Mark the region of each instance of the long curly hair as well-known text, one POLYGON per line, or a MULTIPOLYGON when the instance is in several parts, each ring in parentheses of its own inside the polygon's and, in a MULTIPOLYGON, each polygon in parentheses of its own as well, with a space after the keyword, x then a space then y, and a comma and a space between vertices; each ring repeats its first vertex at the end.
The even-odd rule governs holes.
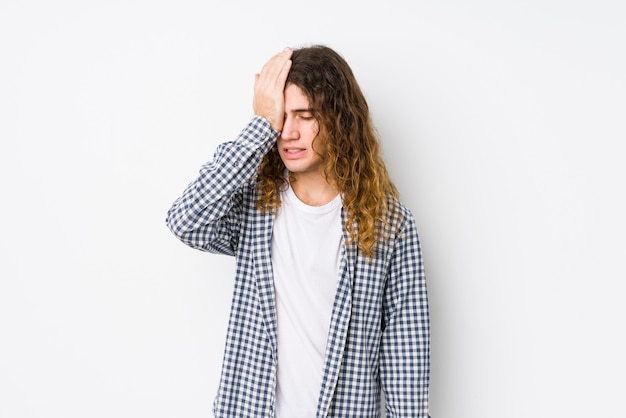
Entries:
MULTIPOLYGON (((378 138, 371 119, 368 104, 349 65, 336 51, 321 44, 293 50, 292 64, 286 83, 298 86, 308 98, 313 114, 319 125, 319 133, 315 140, 323 138, 324 152, 322 156, 321 170, 327 181, 341 193, 343 205, 347 214, 346 227, 350 242, 356 242, 361 252, 368 256, 373 256, 375 243, 380 237, 392 209, 390 198, 398 198, 398 192, 391 180, 381 156, 378 138)), ((275 147, 265 155, 259 167, 257 187, 259 199, 256 203, 258 209, 265 213, 269 212, 276 213, 281 204, 280 192, 287 184, 284 165, 275 147)))

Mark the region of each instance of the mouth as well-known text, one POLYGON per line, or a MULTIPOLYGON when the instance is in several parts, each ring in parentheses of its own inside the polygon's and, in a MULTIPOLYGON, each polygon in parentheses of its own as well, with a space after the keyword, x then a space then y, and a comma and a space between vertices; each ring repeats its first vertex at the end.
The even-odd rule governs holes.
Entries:
POLYGON ((297 154, 302 152, 306 150, 302 148, 284 148, 285 155, 286 154, 297 154))
POLYGON ((302 158, 306 155, 306 149, 304 148, 286 147, 282 149, 282 157, 286 160, 294 160, 302 158))

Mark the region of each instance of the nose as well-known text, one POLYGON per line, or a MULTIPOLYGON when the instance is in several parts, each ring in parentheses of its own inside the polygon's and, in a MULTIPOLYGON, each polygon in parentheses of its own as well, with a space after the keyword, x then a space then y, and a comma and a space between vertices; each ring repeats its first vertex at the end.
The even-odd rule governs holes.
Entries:
POLYGON ((299 138, 299 131, 297 121, 293 120, 296 118, 286 116, 284 121, 283 128, 281 132, 281 138, 284 140, 293 140, 299 138))

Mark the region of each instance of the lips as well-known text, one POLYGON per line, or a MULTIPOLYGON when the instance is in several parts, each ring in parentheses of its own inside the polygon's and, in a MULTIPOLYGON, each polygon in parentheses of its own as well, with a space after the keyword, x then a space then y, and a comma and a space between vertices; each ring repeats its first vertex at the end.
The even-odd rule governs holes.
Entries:
POLYGON ((298 158, 304 155, 306 151, 306 149, 302 148, 283 148, 283 154, 285 158, 292 159, 298 158))

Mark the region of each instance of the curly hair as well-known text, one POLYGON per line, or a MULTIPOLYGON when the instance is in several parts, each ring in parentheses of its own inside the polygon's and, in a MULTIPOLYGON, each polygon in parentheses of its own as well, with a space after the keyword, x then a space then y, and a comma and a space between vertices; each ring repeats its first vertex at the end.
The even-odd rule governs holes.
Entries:
MULTIPOLYGON (((378 138, 371 119, 368 104, 349 65, 337 52, 321 44, 293 50, 292 64, 286 83, 298 86, 308 98, 313 114, 319 125, 319 132, 316 140, 322 137, 325 151, 322 157, 321 170, 327 181, 340 191, 347 218, 345 227, 349 235, 349 241, 357 243, 359 249, 367 256, 373 256, 375 243, 383 231, 392 208, 389 198, 398 198, 398 192, 391 180, 381 156, 378 138)), ((281 204, 280 191, 288 184, 285 175, 285 167, 275 147, 264 156, 259 168, 257 187, 259 197, 256 205, 260 211, 276 213, 281 204)))

